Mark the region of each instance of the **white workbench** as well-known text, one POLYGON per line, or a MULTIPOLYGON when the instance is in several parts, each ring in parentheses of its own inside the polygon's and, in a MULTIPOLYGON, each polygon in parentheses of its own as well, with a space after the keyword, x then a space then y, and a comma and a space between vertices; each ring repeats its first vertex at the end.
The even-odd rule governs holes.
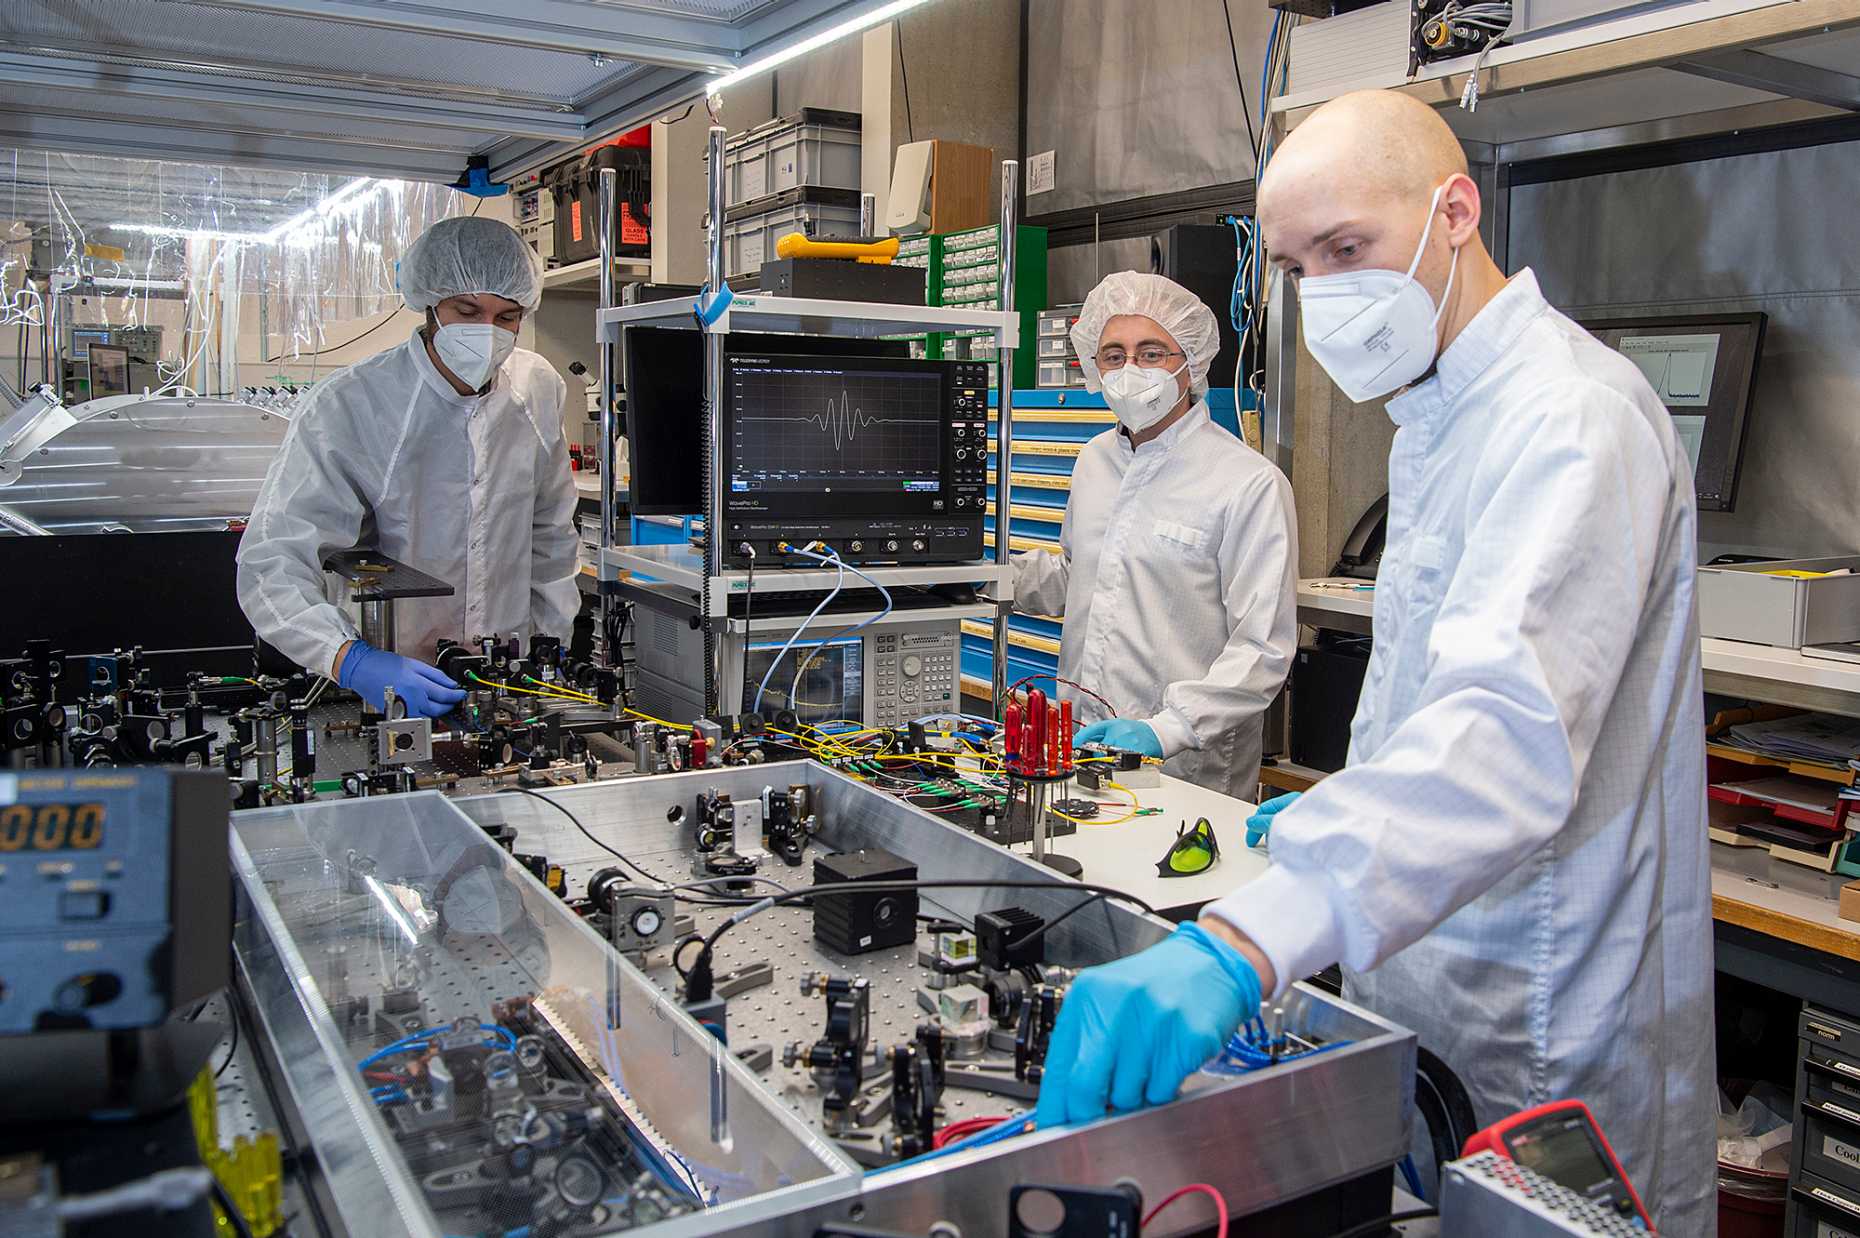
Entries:
MULTIPOLYGON (((1771 857, 1764 849, 1710 846, 1713 915, 1718 969, 1834 1009, 1860 1013, 1860 924, 1839 918, 1838 891, 1845 880, 1771 857)), ((1860 666, 1803 657, 1798 651, 1709 638, 1701 641, 1701 660, 1707 691, 1819 711, 1860 716, 1860 666)), ((1300 581, 1297 601, 1300 624, 1368 634, 1374 592, 1359 589, 1360 582, 1325 579, 1300 581)))
MULTIPOLYGON (((1860 717, 1860 664, 1804 657, 1799 651, 1707 637, 1701 641, 1701 662, 1706 690, 1715 693, 1820 712, 1860 717)), ((1366 582, 1334 578, 1301 579, 1297 593, 1298 622, 1305 625, 1370 635, 1374 592, 1366 582)))
MULTIPOLYGON (((1052 840, 1050 851, 1078 860, 1083 867, 1079 880, 1107 885, 1142 899, 1161 912, 1175 911, 1186 917, 1202 904, 1223 896, 1261 874, 1267 866, 1266 854, 1246 847, 1244 824, 1254 805, 1163 774, 1160 788, 1133 789, 1143 808, 1162 808, 1161 814, 1134 818, 1116 825, 1080 824, 1077 833, 1052 840), (1181 825, 1205 816, 1211 823, 1220 848, 1220 861, 1203 874, 1165 879, 1156 869, 1181 825)), ((1128 798, 1115 792, 1095 793, 1069 784, 1063 792, 1055 790, 1053 798, 1076 797, 1099 802, 1103 818, 1113 821, 1127 811, 1128 798)), ((1025 855, 1028 848, 1019 845, 1014 850, 1025 855)))

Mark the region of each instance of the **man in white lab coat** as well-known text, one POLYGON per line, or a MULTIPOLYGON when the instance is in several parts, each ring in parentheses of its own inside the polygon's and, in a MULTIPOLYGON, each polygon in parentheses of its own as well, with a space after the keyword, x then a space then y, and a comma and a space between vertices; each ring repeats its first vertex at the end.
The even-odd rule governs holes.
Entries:
POLYGON ((1298 281, 1306 345, 1346 393, 1359 402, 1394 392, 1388 536, 1375 598, 1374 651, 1357 710, 1348 765, 1255 829, 1268 831, 1272 867, 1153 949, 1084 975, 1071 990, 1052 1043, 1038 1112, 1053 1123, 1166 1100, 1269 995, 1338 960, 1351 998, 1410 1028, 1467 1083, 1481 1124, 1551 1099, 1580 1098, 1593 1109, 1663 1234, 1708 1235, 1715 1231, 1712 961, 1692 472, 1667 414, 1637 369, 1546 304, 1528 269, 1506 280, 1479 240, 1480 196, 1450 130, 1428 107, 1401 96, 1370 92, 1332 101, 1294 130, 1261 178, 1258 213, 1272 260, 1298 281))
POLYGON ((516 331, 541 298, 540 268, 516 230, 496 220, 460 217, 437 222, 410 247, 398 270, 403 299, 427 321, 403 344, 333 375, 318 385, 297 416, 267 476, 238 553, 238 597, 258 634, 302 667, 334 678, 378 707, 390 688, 415 715, 442 716, 464 697, 461 687, 428 663, 436 639, 543 634, 568 639, 579 607, 579 542, 572 524, 576 495, 561 423, 566 384, 544 358, 516 347, 516 331), (396 653, 362 642, 352 619, 328 600, 321 563, 325 554, 361 543, 451 584, 452 597, 397 602, 396 653))
POLYGON ((1075 742, 1099 742, 1165 759, 1168 773, 1250 801, 1256 793, 1264 714, 1286 678, 1295 644, 1296 533, 1289 485, 1281 472, 1210 418, 1205 402, 1208 368, 1220 346, 1216 319, 1193 293, 1163 276, 1124 271, 1107 276, 1086 300, 1071 335, 1090 389, 1102 392, 1121 424, 1089 441, 1075 464, 1057 555, 1039 550, 1014 556, 1016 606, 1022 613, 1063 616, 1059 674, 1082 728, 1075 742))

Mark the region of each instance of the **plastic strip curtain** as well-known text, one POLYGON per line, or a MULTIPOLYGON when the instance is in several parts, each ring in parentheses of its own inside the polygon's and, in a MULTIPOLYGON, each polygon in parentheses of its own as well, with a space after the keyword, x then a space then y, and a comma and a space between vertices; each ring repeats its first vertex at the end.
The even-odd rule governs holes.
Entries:
POLYGON ((319 352, 350 337, 349 325, 396 308, 396 264, 411 241, 438 219, 469 209, 470 199, 431 183, 0 149, 0 373, 16 371, 21 384, 41 380, 47 319, 65 336, 72 326, 162 327, 158 380, 163 390, 181 394, 236 395, 243 361, 250 384, 263 364, 305 360, 314 366, 319 352))

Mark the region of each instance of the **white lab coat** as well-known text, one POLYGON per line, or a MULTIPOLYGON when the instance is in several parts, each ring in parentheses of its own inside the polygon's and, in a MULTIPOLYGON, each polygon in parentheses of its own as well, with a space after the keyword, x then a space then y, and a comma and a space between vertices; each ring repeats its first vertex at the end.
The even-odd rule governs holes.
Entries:
POLYGON ((1705 822, 1702 694, 1696 602, 1693 474, 1667 414, 1636 368, 1544 303, 1533 274, 1523 271, 1442 354, 1436 376, 1389 403, 1398 428, 1389 463, 1390 517, 1374 606, 1374 648, 1354 722, 1349 763, 1278 816, 1270 836, 1271 869, 1210 909, 1249 935, 1272 961, 1282 986, 1341 958, 1349 997, 1416 1032, 1467 1083, 1482 1125, 1551 1099, 1579 1098, 1592 1108, 1663 1232, 1693 1238, 1715 1232, 1712 931, 1705 822))
MULTIPOLYGON (((1176 425, 1135 450, 1120 428, 1095 436, 1078 455, 1061 534, 1062 554, 1037 551, 1013 556, 1017 610, 1064 617, 1058 674, 1103 696, 1121 717, 1149 722, 1161 740, 1168 773, 1250 801, 1256 792, 1264 713, 1283 685, 1295 646, 1296 532, 1289 484, 1278 469, 1210 419, 1205 404, 1197 403, 1176 425)), ((1081 723, 1108 716, 1089 696, 1064 688, 1081 723)))
POLYGON ((328 552, 363 544, 454 586, 453 597, 396 602, 398 653, 431 661, 436 638, 540 633, 568 639, 578 607, 579 540, 572 523, 577 498, 561 426, 565 381, 534 352, 518 349, 502 365, 488 394, 460 396, 438 372, 417 332, 407 343, 334 374, 317 387, 299 412, 269 470, 238 552, 238 600, 259 634, 302 667, 327 674, 340 647, 359 635, 352 618, 330 600, 321 561, 328 552))

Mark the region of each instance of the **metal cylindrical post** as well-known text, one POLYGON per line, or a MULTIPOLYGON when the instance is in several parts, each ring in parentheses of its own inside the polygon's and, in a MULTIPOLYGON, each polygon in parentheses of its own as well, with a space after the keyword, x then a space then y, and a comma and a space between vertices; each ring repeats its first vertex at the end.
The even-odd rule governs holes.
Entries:
POLYGON ((54 385, 60 399, 66 398, 62 370, 62 350, 58 344, 59 318, 58 310, 62 300, 61 294, 53 277, 47 276, 46 294, 42 304, 41 349, 41 383, 54 385), (54 367, 54 359, 58 360, 57 373, 54 367))
MULTIPOLYGON (((998 402, 994 558, 999 570, 1008 570, 1011 551, 1012 427, 1014 347, 1008 346, 998 348, 998 402)), ((998 283, 998 299, 1001 312, 1012 313, 1015 307, 1019 180, 1019 161, 1009 160, 1002 163, 998 283)), ((993 668, 992 691, 995 716, 999 718, 1005 705, 1009 646, 1008 619, 1012 609, 1011 601, 997 601, 993 629, 993 668)))
MULTIPOLYGON (((601 452, 601 548, 602 568, 598 582, 599 622, 595 638, 596 660, 609 667, 615 652, 607 648, 611 606, 614 602, 604 566, 605 558, 617 541, 614 489, 616 465, 617 348, 602 329, 599 347, 600 414, 601 452)), ((598 171, 598 197, 599 309, 612 309, 616 303, 613 258, 613 244, 617 223, 617 169, 606 165, 598 171)))
POLYGON ((870 238, 876 235, 877 222, 876 209, 876 194, 864 193, 861 196, 861 213, 860 236, 870 238))
POLYGON ((365 600, 360 603, 360 619, 361 639, 374 648, 391 652, 395 651, 394 603, 391 599, 383 600, 365 600))
POLYGON ((278 749, 277 745, 278 731, 278 718, 270 713, 256 718, 254 734, 256 777, 261 788, 269 787, 276 782, 278 749))
MULTIPOLYGON (((723 483, 721 464, 724 340, 721 332, 708 328, 705 341, 705 409, 708 426, 707 443, 709 492, 706 496, 706 546, 703 587, 700 599, 700 612, 706 635, 705 714, 714 715, 718 708, 718 684, 722 673, 718 661, 720 650, 712 632, 712 582, 719 573, 723 555, 722 501, 723 483)), ((724 265, 725 167, 726 129, 715 124, 708 130, 708 205, 707 288, 714 297, 725 285, 724 265)))

